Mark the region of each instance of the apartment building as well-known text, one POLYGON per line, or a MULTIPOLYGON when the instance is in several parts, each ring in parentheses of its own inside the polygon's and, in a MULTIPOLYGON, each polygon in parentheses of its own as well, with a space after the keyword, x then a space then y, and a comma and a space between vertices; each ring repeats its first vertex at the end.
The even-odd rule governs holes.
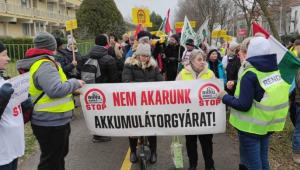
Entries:
POLYGON ((51 32, 55 30, 64 30, 66 20, 75 19, 76 17, 75 13, 81 4, 82 0, 0 0, 0 36, 23 37, 31 37, 35 36, 38 32, 42 31, 46 31, 51 32))

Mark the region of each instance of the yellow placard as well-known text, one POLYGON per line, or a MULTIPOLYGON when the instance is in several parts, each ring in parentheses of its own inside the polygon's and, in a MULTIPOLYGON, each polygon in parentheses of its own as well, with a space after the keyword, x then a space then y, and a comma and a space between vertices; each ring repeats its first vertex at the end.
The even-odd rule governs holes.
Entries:
MULTIPOLYGON (((159 40, 162 44, 163 43, 168 35, 162 31, 154 31, 150 32, 151 34, 159 37, 160 39, 159 40)), ((152 41, 154 41, 154 42, 158 41, 157 39, 152 41)))
POLYGON ((65 25, 66 23, 66 31, 68 31, 78 28, 77 24, 77 20, 70 20, 66 21, 65 25))
POLYGON ((227 30, 213 30, 211 36, 213 38, 220 38, 225 36, 226 34, 227 36, 227 30))
MULTIPOLYGON (((175 28, 183 28, 184 22, 176 22, 175 24, 175 28)), ((196 27, 196 21, 190 21, 191 27, 194 28, 196 27)))
POLYGON ((133 8, 132 11, 132 17, 133 23, 139 25, 137 24, 141 24, 144 27, 152 27, 152 24, 150 20, 150 13, 149 9, 143 8, 133 8))
POLYGON ((233 39, 233 37, 229 35, 225 35, 222 37, 224 41, 229 42, 231 42, 233 39))

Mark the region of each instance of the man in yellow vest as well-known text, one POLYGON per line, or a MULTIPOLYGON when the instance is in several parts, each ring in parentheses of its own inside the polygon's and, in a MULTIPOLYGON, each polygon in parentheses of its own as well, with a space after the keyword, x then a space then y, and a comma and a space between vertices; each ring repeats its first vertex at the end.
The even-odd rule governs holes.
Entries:
POLYGON ((276 54, 271 54, 271 44, 263 37, 254 37, 250 42, 247 53, 246 61, 249 63, 239 78, 234 96, 227 95, 225 92, 221 92, 218 96, 222 99, 223 103, 231 107, 230 124, 237 129, 240 143, 240 170, 269 170, 270 168, 268 158, 269 137, 272 132, 281 131, 283 130, 289 106, 288 98, 290 85, 288 84, 282 79, 277 66, 277 58, 276 54))
POLYGON ((70 123, 74 107, 74 103, 72 99, 72 93, 83 86, 84 84, 83 80, 71 79, 67 80, 66 76, 61 67, 54 60, 53 56, 56 50, 56 40, 52 35, 46 32, 41 32, 34 39, 34 48, 29 49, 26 53, 24 59, 17 63, 17 68, 20 70, 25 70, 29 71, 31 77, 30 80, 29 93, 31 96, 33 102, 37 101, 34 107, 31 120, 32 130, 40 145, 41 153, 40 162, 38 166, 38 170, 64 170, 64 158, 68 153, 70 129, 70 123))

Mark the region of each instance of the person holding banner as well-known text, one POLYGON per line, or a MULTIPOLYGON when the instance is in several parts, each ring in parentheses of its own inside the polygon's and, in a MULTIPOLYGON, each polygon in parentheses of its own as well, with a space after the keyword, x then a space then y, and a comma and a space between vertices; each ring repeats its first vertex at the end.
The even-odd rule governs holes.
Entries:
MULTIPOLYGON (((122 77, 123 82, 145 82, 164 81, 163 77, 160 73, 158 66, 156 62, 151 56, 151 47, 149 44, 145 43, 140 43, 138 46, 134 55, 126 60, 123 72, 122 77)), ((155 136, 149 136, 148 139, 150 146, 151 154, 150 159, 150 163, 155 163, 157 160, 156 147, 157 149, 157 137, 155 136)), ((138 139, 135 137, 129 137, 129 141, 131 152, 130 156, 130 160, 133 164, 137 162, 136 148, 138 139)))
MULTIPOLYGON (((56 57, 57 61, 61 64, 62 68, 68 79, 73 78, 78 78, 80 77, 80 73, 78 69, 78 66, 81 65, 81 56, 78 50, 76 40, 70 35, 68 35, 67 45, 66 48, 62 49, 57 49, 57 53, 56 57), (74 52, 76 60, 73 60, 73 48, 74 48, 74 52), (75 46, 73 47, 71 46, 75 46)), ((58 40, 57 38, 56 40, 58 40)))
MULTIPOLYGON (((198 159, 197 146, 197 138, 199 138, 205 163, 205 170, 214 170, 213 149, 213 142, 212 144, 213 135, 211 134, 207 134, 203 135, 186 135, 186 146, 187 152, 189 159, 189 170, 196 170, 197 166, 198 159)), ((214 79, 215 77, 214 73, 208 68, 208 64, 205 60, 206 57, 203 51, 198 50, 194 50, 191 54, 190 58, 189 59, 189 64, 187 67, 183 68, 181 72, 177 76, 176 80, 193 80, 200 79, 205 80, 214 79)))
MULTIPOLYGON (((0 144, 1 148, 0 161, 0 170, 17 170, 18 161, 18 157, 24 155, 25 148, 24 131, 24 124, 22 114, 22 109, 15 110, 18 111, 14 113, 13 104, 9 102, 14 90, 12 87, 12 84, 8 83, 0 76, 0 135, 0 144)), ((7 54, 6 48, 0 41, 0 70, 5 70, 6 67, 10 59, 7 54)))
POLYGON ((284 127, 289 105, 289 91, 290 85, 283 80, 278 69, 276 54, 271 54, 271 44, 265 37, 254 37, 250 42, 248 47, 246 60, 251 64, 249 67, 245 68, 238 80, 236 90, 234 96, 228 95, 223 91, 219 93, 219 98, 222 99, 223 103, 231 107, 232 107, 229 121, 231 125, 237 129, 240 145, 240 170, 269 170, 270 168, 268 157, 269 139, 271 135, 274 131, 282 131, 284 127))
POLYGON ((30 76, 29 93, 33 101, 35 101, 39 98, 34 107, 31 119, 31 124, 33 132, 39 143, 41 151, 40 161, 38 166, 38 170, 65 170, 65 164, 64 157, 68 154, 69 146, 69 136, 71 132, 70 123, 73 113, 74 105, 72 93, 79 89, 85 84, 82 80, 74 79, 70 79, 68 80, 61 66, 56 63, 53 56, 55 53, 57 45, 54 37, 50 34, 46 32, 40 32, 34 39, 34 45, 35 47, 28 50, 25 55, 25 59, 23 59, 17 64, 17 68, 24 70, 29 70, 30 76))

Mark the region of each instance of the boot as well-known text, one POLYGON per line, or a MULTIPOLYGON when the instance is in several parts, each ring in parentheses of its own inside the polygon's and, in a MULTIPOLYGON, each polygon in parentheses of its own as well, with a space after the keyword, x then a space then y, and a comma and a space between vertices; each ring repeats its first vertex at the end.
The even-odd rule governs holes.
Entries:
POLYGON ((157 162, 157 155, 154 151, 154 153, 151 153, 150 159, 150 163, 153 164, 157 162))
POLYGON ((111 141, 111 137, 104 136, 100 136, 94 135, 93 138, 93 143, 104 142, 106 142, 111 141))
POLYGON ((196 167, 195 166, 191 166, 191 168, 190 166, 188 170, 196 170, 196 167))
POLYGON ((239 170, 248 170, 248 169, 245 165, 239 164, 239 170))
POLYGON ((130 155, 130 160, 132 163, 136 163, 137 161, 137 157, 136 152, 131 152, 130 155))

